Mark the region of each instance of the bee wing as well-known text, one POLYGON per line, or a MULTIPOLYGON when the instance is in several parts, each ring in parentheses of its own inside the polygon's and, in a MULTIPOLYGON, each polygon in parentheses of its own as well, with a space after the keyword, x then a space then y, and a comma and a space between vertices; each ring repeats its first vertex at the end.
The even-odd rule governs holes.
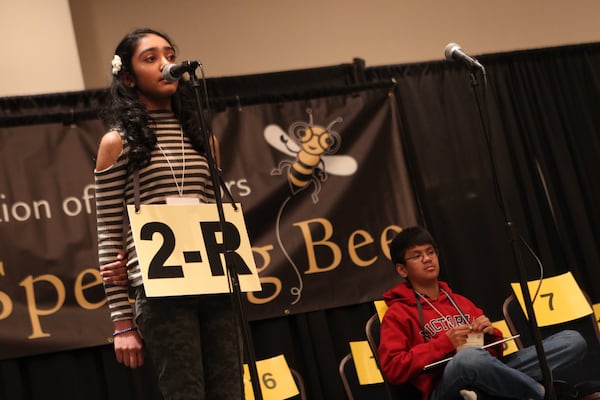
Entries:
POLYGON ((322 160, 325 166, 325 170, 326 172, 334 175, 345 176, 353 175, 357 169, 357 161, 353 157, 346 155, 326 155, 321 157, 322 160))
POLYGON ((297 152, 301 150, 299 147, 287 134, 281 127, 275 124, 271 124, 266 126, 264 130, 264 137, 267 143, 273 147, 281 152, 290 156, 295 157, 297 152))

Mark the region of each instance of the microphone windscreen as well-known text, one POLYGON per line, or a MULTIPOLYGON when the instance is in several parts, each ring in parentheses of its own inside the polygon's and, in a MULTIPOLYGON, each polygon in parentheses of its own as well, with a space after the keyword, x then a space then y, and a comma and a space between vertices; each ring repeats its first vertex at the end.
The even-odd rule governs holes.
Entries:
POLYGON ((449 43, 445 48, 444 52, 446 60, 453 60, 453 55, 456 50, 460 50, 460 46, 456 43, 449 43))

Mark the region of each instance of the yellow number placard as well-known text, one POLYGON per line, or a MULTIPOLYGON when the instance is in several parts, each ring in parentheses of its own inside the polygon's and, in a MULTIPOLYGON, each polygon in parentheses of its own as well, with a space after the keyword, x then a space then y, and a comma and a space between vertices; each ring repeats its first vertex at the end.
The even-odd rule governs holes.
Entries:
MULTIPOLYGON (((292 374, 286 361, 284 355, 279 355, 274 357, 256 362, 256 366, 257 372, 260 382, 261 393, 264 400, 283 400, 298 395, 299 391, 292 374)), ((251 382, 248 364, 244 364, 244 388, 246 400, 254 400, 255 398, 251 382)))
MULTIPOLYGON (((538 326, 543 327, 574 320, 591 314, 592 310, 587 300, 571 273, 571 271, 564 274, 548 278, 542 280, 538 296, 533 305, 534 310, 538 326)), ((516 283, 511 283, 514 293, 526 315, 524 300, 520 284, 516 283)), ((541 281, 528 281, 528 289, 533 297, 541 281)))
POLYGON ((597 303, 593 305, 593 308, 596 321, 598 323, 598 327, 600 330, 600 303, 597 303))
MULTIPOLYGON (((498 320, 500 321, 491 322, 493 326, 500 330, 505 338, 512 336, 512 334, 505 320, 498 320)), ((514 340, 511 340, 503 343, 503 355, 507 355, 516 352, 518 348, 514 340)))
POLYGON ((377 313, 379 317, 380 323, 383 319, 383 317, 388 308, 384 300, 375 300, 374 303, 377 313))
POLYGON ((226 293, 231 291, 224 255, 226 251, 223 244, 224 236, 230 248, 229 256, 236 268, 241 291, 259 291, 261 288, 240 204, 236 212, 231 203, 224 203, 223 208, 226 221, 222 229, 216 204, 174 205, 141 205, 139 212, 135 211, 134 206, 128 206, 129 217, 139 262, 147 295, 153 297, 216 293, 226 293))
POLYGON ((355 341, 349 343, 352 355, 357 372, 359 383, 363 385, 379 383, 383 383, 383 378, 375 360, 374 356, 367 341, 355 341))

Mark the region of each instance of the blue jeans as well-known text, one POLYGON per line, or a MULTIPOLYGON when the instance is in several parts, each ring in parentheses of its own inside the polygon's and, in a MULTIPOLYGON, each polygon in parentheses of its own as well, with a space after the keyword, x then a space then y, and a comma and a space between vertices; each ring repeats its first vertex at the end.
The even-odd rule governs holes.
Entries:
MULTIPOLYGON (((544 388, 538 381, 542 380, 542 373, 538 363, 537 351, 533 345, 511 354, 500 360, 492 356, 485 350, 474 348, 463 349, 452 358, 445 367, 442 377, 431 394, 430 400, 450 400, 459 398, 459 389, 474 388, 493 396, 518 399, 530 399, 543 400, 545 392, 544 388)), ((569 367, 582 359, 585 355, 587 345, 584 338, 576 331, 564 330, 553 335, 543 340, 543 347, 549 367, 553 374, 569 367)))

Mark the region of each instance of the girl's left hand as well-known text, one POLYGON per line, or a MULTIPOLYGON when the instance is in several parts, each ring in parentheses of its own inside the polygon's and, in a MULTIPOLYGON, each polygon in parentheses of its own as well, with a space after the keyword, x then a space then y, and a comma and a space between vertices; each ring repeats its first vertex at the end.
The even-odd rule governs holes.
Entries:
POLYGON ((100 274, 103 278, 103 282, 118 285, 124 286, 128 284, 127 271, 126 264, 127 266, 127 260, 125 257, 125 251, 121 251, 117 256, 117 260, 111 263, 100 266, 100 274))

